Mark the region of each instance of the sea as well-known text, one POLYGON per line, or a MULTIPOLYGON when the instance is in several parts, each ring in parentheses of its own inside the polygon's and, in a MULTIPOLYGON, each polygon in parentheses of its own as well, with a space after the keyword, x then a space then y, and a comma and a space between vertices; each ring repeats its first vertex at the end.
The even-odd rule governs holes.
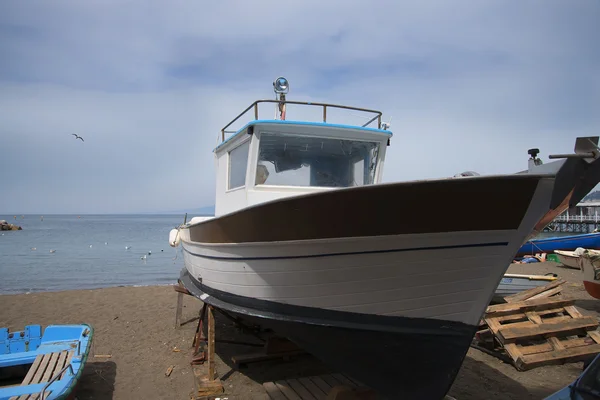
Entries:
POLYGON ((22 227, 21 231, 0 231, 0 294, 10 294, 126 286, 165 285, 176 283, 183 265, 181 248, 171 248, 168 243, 169 232, 183 222, 184 215, 17 215, 0 215, 0 219, 22 227))

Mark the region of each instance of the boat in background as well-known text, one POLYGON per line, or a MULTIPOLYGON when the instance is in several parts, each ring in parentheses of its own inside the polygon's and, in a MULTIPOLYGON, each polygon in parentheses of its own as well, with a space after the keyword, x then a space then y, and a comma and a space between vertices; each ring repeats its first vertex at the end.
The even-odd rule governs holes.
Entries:
POLYGON ((495 292, 495 295, 492 301, 502 301, 505 296, 512 295, 530 289, 545 285, 557 279, 557 274, 537 275, 515 274, 504 274, 495 292))
POLYGON ((93 332, 92 328, 86 324, 79 325, 51 325, 46 327, 42 336, 42 329, 40 325, 27 325, 23 331, 17 332, 10 332, 8 328, 0 328, 0 400, 7 400, 13 398, 54 400, 63 399, 73 399, 76 385, 81 375, 91 347, 93 332))
POLYGON ((578 247, 575 251, 561 250, 556 250, 553 252, 557 255, 558 260, 563 266, 576 269, 580 269, 579 263, 579 259, 581 255, 585 252, 585 248, 578 247))
POLYGON ((556 251, 554 250, 565 250, 574 251, 579 247, 589 249, 596 249, 600 250, 600 232, 595 232, 593 233, 564 236, 536 239, 532 239, 528 241, 520 247, 516 254, 516 257, 525 255, 529 255, 539 253, 551 253, 556 251))
POLYGON ((583 281, 586 292, 591 296, 597 299, 600 299, 600 251, 587 249, 579 256, 579 265, 583 275, 583 281))
MULTIPOLYGON (((169 233, 171 246, 182 245, 184 264, 180 279, 187 290, 207 304, 223 310, 240 319, 267 328, 292 341, 336 370, 359 380, 387 399, 443 399, 454 381, 484 313, 517 249, 567 208, 579 202, 600 180, 600 155, 597 138, 576 138, 575 154, 557 155, 560 160, 543 164, 536 149, 529 149, 528 170, 489 177, 467 172, 440 179, 382 183, 386 151, 393 137, 379 111, 332 104, 286 101, 288 81, 279 77, 273 84, 278 100, 257 100, 222 129, 214 153, 216 169, 216 208, 214 217, 196 217, 169 233), (371 119, 361 126, 327 122, 327 117, 345 110, 368 112, 371 119), (319 106, 319 122, 286 119, 288 105, 319 106), (276 119, 258 119, 260 103, 275 103, 276 119), (253 119, 226 137, 227 129, 250 110, 253 119), (444 196, 444 213, 431 213, 439 207, 439 196, 444 196), (486 218, 463 218, 467 215, 486 215, 486 218)), ((431 144, 423 140, 424 163, 431 162, 426 151, 431 144)), ((191 149, 188 157, 198 157, 197 151, 191 149)))

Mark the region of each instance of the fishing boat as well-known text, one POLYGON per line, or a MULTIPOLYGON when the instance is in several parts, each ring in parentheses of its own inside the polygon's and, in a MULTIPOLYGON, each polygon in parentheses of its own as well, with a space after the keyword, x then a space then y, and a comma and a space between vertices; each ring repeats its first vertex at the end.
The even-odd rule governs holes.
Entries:
POLYGON ((516 256, 529 255, 539 253, 550 253, 557 250, 562 250, 573 251, 579 247, 590 249, 600 249, 600 232, 593 232, 593 233, 553 237, 549 238, 535 239, 530 240, 521 246, 517 252, 516 256))
POLYGON ((495 292, 494 301, 500 301, 503 297, 519 293, 523 291, 545 285, 552 281, 556 280, 557 278, 556 274, 540 275, 514 274, 504 274, 495 292))
POLYGON ((586 249, 579 257, 579 266, 582 272, 584 288, 589 295, 597 299, 600 299, 600 251, 586 249))
POLYGON ((23 331, 10 332, 8 328, 0 328, 0 400, 17 399, 40 399, 44 400, 67 399, 73 399, 76 385, 81 375, 91 347, 93 331, 89 325, 52 325, 45 327, 43 334, 41 325, 27 325, 23 331))
POLYGON ((184 267, 179 278, 188 290, 206 303, 285 336, 333 368, 359 380, 388 398, 441 399, 447 393, 462 363, 482 315, 519 247, 567 208, 585 196, 600 180, 598 138, 577 138, 574 154, 556 155, 557 160, 543 165, 536 148, 529 151, 528 169, 514 174, 482 176, 470 171, 439 179, 382 183, 386 152, 393 136, 380 111, 341 105, 286 100, 289 84, 283 77, 274 82, 275 100, 257 100, 222 129, 214 152, 216 169, 216 204, 214 217, 196 217, 170 232, 169 241, 172 246, 182 245, 184 267), (367 123, 358 125, 328 121, 329 116, 346 110, 369 114, 367 123), (318 108, 319 121, 289 119, 288 106, 318 108), (259 106, 275 105, 275 119, 259 119, 259 106), (245 124, 239 120, 250 111, 250 121, 245 124), (444 208, 440 211, 440 195, 444 200, 444 208), (231 128, 234 123, 242 125, 239 129, 231 128), (485 218, 465 218, 485 214, 485 218))
POLYGON ((554 252, 557 256, 558 260, 563 266, 576 269, 580 269, 579 262, 579 258, 581 254, 586 250, 580 247, 574 251, 562 250, 554 250, 554 252))

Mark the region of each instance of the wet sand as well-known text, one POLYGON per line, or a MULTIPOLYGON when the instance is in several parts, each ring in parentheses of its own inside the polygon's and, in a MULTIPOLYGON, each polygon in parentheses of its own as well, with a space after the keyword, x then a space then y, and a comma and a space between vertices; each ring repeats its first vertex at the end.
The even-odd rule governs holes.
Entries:
MULTIPOLYGON (((88 323, 94 327, 94 344, 83 374, 78 392, 78 399, 189 399, 194 390, 194 383, 190 365, 191 345, 196 325, 195 321, 175 330, 174 326, 176 294, 170 286, 157 287, 124 287, 103 289, 0 296, 0 326, 20 331, 26 324, 48 324, 88 323), (175 366, 172 374, 166 378, 165 372, 169 366, 175 366), (110 358, 94 357, 98 355, 110 355, 110 358)), ((578 376, 582 368, 582 362, 555 366, 548 366, 521 372, 497 359, 475 349, 471 349, 449 394, 460 400, 469 399, 540 399, 567 385, 578 376)), ((217 343, 217 369, 227 392, 221 397, 231 399, 268 399, 262 388, 261 382, 334 372, 309 355, 295 357, 288 361, 272 361, 249 365, 240 371, 233 370, 230 359, 232 355, 255 352, 256 348, 246 346, 217 343)), ((598 316, 600 302, 587 295, 581 282, 579 271, 560 267, 553 263, 513 264, 508 271, 512 273, 545 274, 552 271, 569 282, 564 287, 565 294, 577 299, 576 305, 585 314, 598 316)), ((217 315, 217 337, 223 339, 235 339, 248 342, 257 342, 251 336, 243 335, 226 319, 217 315)), ((197 317, 201 302, 185 295, 182 321, 197 317)), ((404 362, 399 361, 399 373, 404 362)))

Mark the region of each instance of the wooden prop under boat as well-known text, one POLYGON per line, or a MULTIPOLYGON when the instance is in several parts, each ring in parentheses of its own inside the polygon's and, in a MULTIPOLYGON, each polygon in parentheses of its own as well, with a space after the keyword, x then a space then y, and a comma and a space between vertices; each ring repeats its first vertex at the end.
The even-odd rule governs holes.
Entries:
POLYGON ((598 138, 577 138, 574 154, 555 156, 561 160, 543 164, 537 156, 539 149, 530 149, 529 169, 515 174, 483 176, 468 172, 450 178, 381 184, 385 155, 392 136, 377 111, 320 103, 289 102, 283 95, 288 83, 282 78, 273 83, 279 100, 256 101, 246 111, 254 110, 254 119, 225 139, 226 131, 243 113, 222 129, 219 144, 214 151, 217 171, 215 217, 198 217, 170 232, 169 244, 183 247, 184 268, 180 278, 188 291, 208 304, 285 336, 336 370, 354 377, 387 398, 442 399, 454 381, 480 320, 518 248, 566 209, 581 200, 600 180, 598 138), (334 108, 359 110, 374 115, 365 126, 327 123, 327 113, 334 108), (317 106, 323 109, 323 122, 285 121, 287 105, 317 106), (259 104, 275 102, 279 119, 259 120, 259 104), (447 212, 435 213, 442 194, 447 212), (463 218, 467 215, 486 215, 486 218, 463 218), (378 122, 375 128, 366 127, 372 122, 378 122))
POLYGON ((30 325, 20 332, 11 332, 6 328, 0 328, 0 400, 33 398, 46 400, 65 399, 73 399, 75 387, 81 375, 91 347, 93 330, 88 324, 80 325, 51 325, 46 327, 42 336, 42 329, 40 325, 30 325))

